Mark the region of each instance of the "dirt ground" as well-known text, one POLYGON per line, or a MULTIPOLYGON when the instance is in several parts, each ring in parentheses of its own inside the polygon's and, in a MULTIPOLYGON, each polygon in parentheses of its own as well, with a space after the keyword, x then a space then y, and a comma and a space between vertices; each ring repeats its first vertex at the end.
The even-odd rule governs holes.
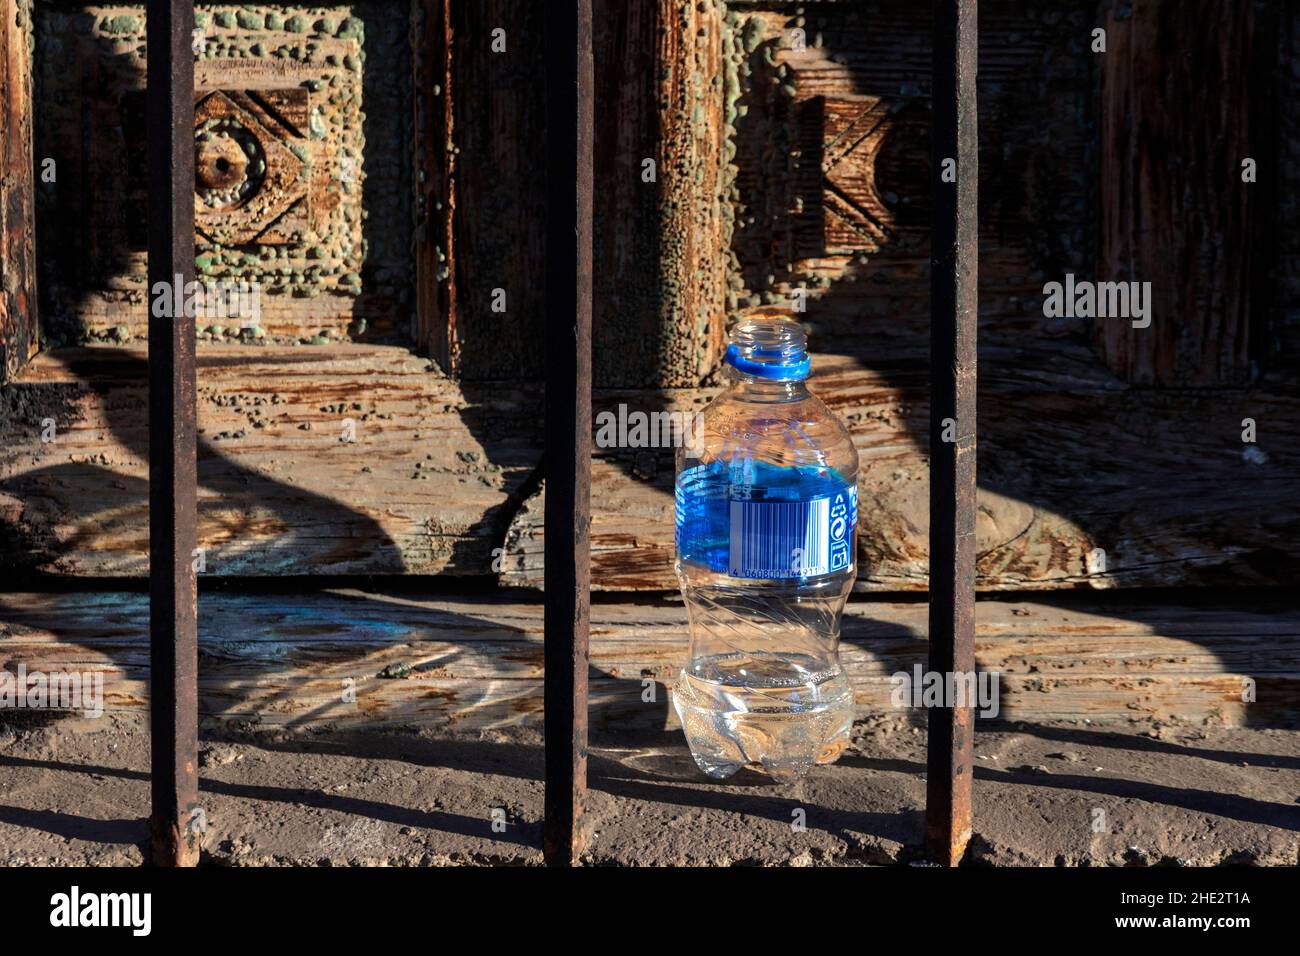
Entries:
MULTIPOLYGON (((230 865, 532 865, 541 863, 542 753, 540 732, 522 729, 453 737, 428 733, 257 732, 225 726, 205 729, 201 760, 206 862, 230 865)), ((1300 864, 1300 731, 1167 725, 1100 726, 1074 724, 1003 726, 976 736, 975 830, 967 860, 991 865, 1135 865, 1300 864)), ((621 739, 596 733, 590 762, 588 863, 599 865, 887 865, 919 862, 924 788, 924 732, 904 718, 889 714, 858 723, 853 746, 835 766, 818 768, 799 785, 776 786, 748 770, 717 786, 697 772, 678 731, 621 739)), ((108 716, 93 721, 70 718, 46 726, 0 725, 0 865, 133 865, 141 862, 148 805, 148 736, 140 719, 108 716)))

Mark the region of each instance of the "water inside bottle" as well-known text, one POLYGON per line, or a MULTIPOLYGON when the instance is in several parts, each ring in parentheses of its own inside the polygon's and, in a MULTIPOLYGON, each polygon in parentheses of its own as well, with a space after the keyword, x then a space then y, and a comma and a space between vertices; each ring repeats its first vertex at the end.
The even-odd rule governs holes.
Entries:
POLYGON ((717 655, 693 660, 681 673, 673 692, 674 705, 698 767, 711 778, 724 779, 745 766, 761 770, 779 782, 792 782, 807 773, 815 764, 833 762, 848 745, 853 716, 853 693, 848 678, 838 666, 820 670, 815 659, 796 655, 753 652, 717 655))

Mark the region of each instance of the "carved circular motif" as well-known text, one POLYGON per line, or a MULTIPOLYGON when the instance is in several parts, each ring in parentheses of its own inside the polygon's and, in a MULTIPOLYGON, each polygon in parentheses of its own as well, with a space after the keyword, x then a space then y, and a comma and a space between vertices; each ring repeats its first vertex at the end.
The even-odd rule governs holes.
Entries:
POLYGON ((196 192, 202 202, 211 209, 223 209, 239 205, 248 200, 262 185, 266 171, 266 161, 262 148, 255 135, 237 121, 229 118, 209 119, 195 128, 195 158, 196 192))

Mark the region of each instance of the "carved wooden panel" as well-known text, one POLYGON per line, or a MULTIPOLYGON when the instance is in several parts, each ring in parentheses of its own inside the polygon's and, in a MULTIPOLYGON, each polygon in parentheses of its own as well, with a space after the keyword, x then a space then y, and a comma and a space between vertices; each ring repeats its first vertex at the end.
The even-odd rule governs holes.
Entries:
MULTIPOLYGON (((308 185, 310 165, 291 147, 309 142, 306 129, 310 108, 306 89, 278 91, 217 91, 202 97, 195 110, 196 230, 209 244, 240 245, 251 243, 286 244, 307 231, 310 208, 308 185)), ((316 226, 328 228, 326 222, 317 219, 316 226)))
MULTIPOLYGON (((315 340, 409 336, 412 301, 410 125, 409 6, 373 1, 313 7, 278 5, 201 5, 196 15, 196 263, 199 280, 255 283, 260 292, 261 327, 273 338, 315 340)), ((55 159, 60 175, 41 195, 40 238, 51 254, 42 258, 47 327, 57 341, 143 335, 145 206, 148 182, 144 161, 144 6, 123 7, 49 3, 37 6, 37 65, 38 155, 55 159)), ((235 323, 204 325, 209 338, 251 337, 235 323)))
POLYGON ((814 97, 798 102, 796 110, 801 161, 793 178, 796 188, 794 227, 796 255, 804 258, 919 247, 926 241, 929 210, 929 162, 928 111, 925 104, 899 98, 842 95, 814 97))
MULTIPOLYGON (((732 318, 754 308, 790 307, 796 289, 807 293, 806 322, 816 349, 855 354, 879 363, 886 351, 913 356, 926 352, 929 326, 930 4, 873 0, 795 5, 766 0, 734 0, 728 3, 728 137, 734 145, 732 272, 727 307, 732 318)), ((1096 6, 1084 0, 1047 3, 989 0, 980 7, 981 342, 1023 343, 1026 328, 1042 329, 1041 289, 1049 279, 1087 271, 1093 261, 1095 138, 1090 122, 1093 56, 1085 49, 1096 6)), ((1083 328, 1061 328, 1050 333, 1083 335, 1083 328)))

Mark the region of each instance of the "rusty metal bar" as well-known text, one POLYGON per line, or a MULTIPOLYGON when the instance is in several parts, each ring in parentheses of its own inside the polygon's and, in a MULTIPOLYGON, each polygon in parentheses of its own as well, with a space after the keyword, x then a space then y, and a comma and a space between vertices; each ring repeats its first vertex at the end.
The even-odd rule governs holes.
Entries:
POLYGON ((148 324, 149 414, 151 813, 152 859, 159 866, 190 866, 198 863, 200 840, 197 812, 197 585, 192 563, 196 540, 196 424, 195 321, 191 296, 194 278, 194 3, 150 0, 147 7, 147 148, 149 175, 148 270, 150 305, 148 324))
MULTIPOLYGON (((977 196, 977 0, 934 0, 932 33, 933 205, 931 268, 931 334, 929 670, 942 674, 974 672, 976 445, 976 347, 978 255, 977 196)), ((933 709, 929 712, 926 817, 926 846, 931 860, 952 866, 962 858, 971 833, 973 710, 968 699, 966 706, 933 709)))
POLYGON ((590 588, 591 338, 592 287, 593 77, 591 0, 566 0, 549 5, 544 29, 547 114, 546 342, 545 651, 544 729, 545 737, 545 785, 544 856, 549 865, 575 865, 582 850, 581 815, 586 792, 588 643, 590 588))

